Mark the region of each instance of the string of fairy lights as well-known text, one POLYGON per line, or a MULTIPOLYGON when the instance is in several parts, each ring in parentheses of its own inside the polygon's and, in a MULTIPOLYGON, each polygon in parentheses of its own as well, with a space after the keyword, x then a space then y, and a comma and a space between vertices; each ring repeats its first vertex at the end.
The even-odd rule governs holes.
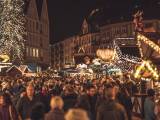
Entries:
POLYGON ((139 33, 138 33, 137 37, 138 45, 140 51, 141 59, 143 56, 143 52, 141 46, 141 41, 142 41, 146 44, 148 45, 153 49, 160 54, 160 46, 159 46, 149 39, 143 35, 139 33))
POLYGON ((112 69, 116 69, 118 68, 122 70, 124 72, 128 72, 133 70, 135 64, 140 64, 142 62, 141 58, 136 57, 128 55, 122 54, 122 52, 119 47, 115 41, 114 40, 112 46, 110 46, 110 49, 101 50, 97 50, 97 56, 101 59, 108 62, 106 64, 107 67, 111 66, 114 68, 112 69))
POLYGON ((25 34, 26 36, 25 27, 25 17, 23 11, 24 1, 22 0, 1 0, 0 3, 0 39, 0 55, 8 55, 11 59, 11 61, 18 59, 21 61, 23 60, 24 46, 25 41, 24 38, 25 34))
POLYGON ((118 58, 115 63, 115 64, 121 68, 123 70, 121 71, 127 72, 132 71, 135 64, 140 64, 142 61, 143 60, 139 58, 134 56, 123 54, 122 53, 122 52, 116 42, 114 41, 113 43, 115 51, 116 49, 117 58, 118 58))

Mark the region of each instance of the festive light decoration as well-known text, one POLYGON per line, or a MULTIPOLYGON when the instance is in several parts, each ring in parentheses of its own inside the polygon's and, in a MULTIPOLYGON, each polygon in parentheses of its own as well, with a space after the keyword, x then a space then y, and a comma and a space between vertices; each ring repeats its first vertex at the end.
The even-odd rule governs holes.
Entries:
POLYGON ((106 66, 104 67, 107 67, 107 71, 110 76, 113 72, 114 73, 117 75, 122 75, 122 71, 121 68, 118 68, 120 67, 112 63, 111 63, 106 66))
POLYGON ((101 64, 101 60, 97 58, 95 59, 93 59, 92 63, 97 66, 100 66, 101 64))
POLYGON ((9 61, 10 59, 11 58, 7 55, 0 55, 0 59, 2 59, 2 63, 5 63, 9 61))
POLYGON ((87 65, 85 64, 78 64, 77 67, 77 69, 87 69, 87 65))
POLYGON ((157 68, 152 65, 150 61, 143 61, 141 65, 137 67, 139 68, 136 69, 136 71, 134 75, 135 78, 141 79, 152 78, 152 76, 154 80, 155 78, 157 80, 159 77, 158 73, 157 68))
POLYGON ((116 56, 117 60, 113 63, 118 66, 119 66, 120 69, 124 72, 128 72, 133 70, 135 65, 136 64, 140 64, 142 60, 140 58, 128 55, 126 55, 122 54, 122 53, 119 47, 114 40, 113 45, 113 46, 116 51, 116 56))
POLYGON ((138 33, 137 37, 139 49, 140 51, 141 57, 143 57, 143 54, 141 46, 141 41, 142 41, 148 45, 153 49, 160 54, 160 46, 159 46, 152 41, 148 39, 148 38, 143 35, 139 33, 138 33))
POLYGON ((126 55, 122 54, 122 53, 119 47, 115 41, 114 40, 112 46, 110 46, 110 49, 101 50, 97 50, 97 55, 99 58, 100 59, 96 59, 92 62, 95 64, 107 66, 106 67, 107 70, 109 66, 116 66, 113 68, 117 69, 117 68, 124 72, 128 72, 133 70, 135 65, 137 64, 141 64, 142 60, 140 58, 128 55, 126 55), (104 60, 105 62, 102 65, 102 63, 104 60))
POLYGON ((116 59, 115 58, 116 51, 115 50, 107 49, 101 50, 103 49, 98 49, 96 53, 98 57, 105 61, 108 61, 116 59))
POLYGON ((25 26, 24 28, 25 22, 25 18, 23 13, 24 1, 22 0, 1 0, 0 3, 0 54, 2 55, 6 55, 10 56, 10 57, 12 61, 17 60, 23 61, 24 48, 24 44, 25 40, 24 41, 25 31, 25 26))
POLYGON ((132 16, 134 16, 134 20, 133 21, 135 29, 135 31, 141 32, 144 31, 143 17, 143 12, 142 11, 138 11, 132 16))

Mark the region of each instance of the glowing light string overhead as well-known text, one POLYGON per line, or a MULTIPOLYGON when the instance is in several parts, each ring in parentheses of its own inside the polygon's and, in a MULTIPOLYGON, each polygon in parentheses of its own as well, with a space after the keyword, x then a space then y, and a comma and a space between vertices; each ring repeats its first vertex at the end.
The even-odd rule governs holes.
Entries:
MULTIPOLYGON (((114 40, 110 48, 112 50, 112 54, 106 53, 106 54, 103 52, 106 52, 105 50, 103 51, 102 50, 102 54, 99 50, 98 53, 100 55, 105 55, 103 56, 98 57, 103 60, 104 57, 105 59, 107 54, 108 55, 108 54, 112 56, 107 57, 109 56, 106 57, 111 59, 110 61, 109 59, 109 63, 107 60, 107 63, 105 65, 109 67, 110 65, 112 66, 114 65, 116 69, 118 67, 120 69, 124 72, 128 72, 133 70, 134 69, 134 65, 137 64, 141 64, 142 60, 140 58, 128 55, 126 55, 122 54, 122 53, 119 47, 115 41, 116 40, 114 40)), ((106 51, 108 52, 110 51, 106 51)))
POLYGON ((115 41, 112 43, 114 44, 114 48, 116 51, 117 55, 119 59, 119 60, 123 60, 122 59, 126 61, 134 63, 139 64, 142 62, 142 59, 137 57, 132 56, 124 54, 123 55, 119 47, 115 41))

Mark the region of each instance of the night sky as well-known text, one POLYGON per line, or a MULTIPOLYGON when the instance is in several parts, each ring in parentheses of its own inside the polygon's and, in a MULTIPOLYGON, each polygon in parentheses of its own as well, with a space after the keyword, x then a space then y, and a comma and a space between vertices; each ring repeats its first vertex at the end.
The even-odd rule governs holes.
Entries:
POLYGON ((74 35, 80 32, 81 25, 83 21, 84 18, 88 16, 91 11, 96 8, 106 8, 108 9, 104 9, 104 12, 103 17, 107 17, 106 18, 107 19, 113 18, 117 19, 121 17, 131 18, 132 13, 134 8, 146 9, 145 10, 145 15, 152 16, 155 14, 158 15, 156 14, 160 15, 159 12, 155 12, 156 9, 157 11, 157 7, 160 12, 160 0, 48 0, 49 13, 50 23, 50 31, 51 43, 52 43, 64 40, 66 38, 74 35), (110 17, 108 18, 107 18, 108 15, 110 17))
POLYGON ((92 9, 95 4, 95 0, 48 0, 49 2, 49 12, 51 32, 51 43, 52 43, 63 40, 65 38, 73 35, 80 32, 80 28, 84 18, 92 9))

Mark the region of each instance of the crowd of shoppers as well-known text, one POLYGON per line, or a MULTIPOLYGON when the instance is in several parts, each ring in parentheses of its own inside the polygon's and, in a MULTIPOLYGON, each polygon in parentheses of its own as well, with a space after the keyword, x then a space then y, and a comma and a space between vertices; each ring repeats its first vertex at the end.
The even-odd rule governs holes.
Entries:
MULTIPOLYGON (((80 78, 74 77, 48 78, 49 77, 35 77, 25 78, 27 77, 18 78, 2 77, 0 81, 0 120, 132 120, 132 110, 133 106, 131 98, 133 94, 133 90, 135 87, 130 80, 126 80, 123 84, 117 79, 113 80, 108 77, 107 78, 90 80, 83 77, 80 78)), ((148 89, 148 96, 145 101, 144 105, 145 113, 145 120, 159 120, 160 116, 160 103, 158 100, 157 104, 154 99, 155 93, 153 89, 148 89)))

